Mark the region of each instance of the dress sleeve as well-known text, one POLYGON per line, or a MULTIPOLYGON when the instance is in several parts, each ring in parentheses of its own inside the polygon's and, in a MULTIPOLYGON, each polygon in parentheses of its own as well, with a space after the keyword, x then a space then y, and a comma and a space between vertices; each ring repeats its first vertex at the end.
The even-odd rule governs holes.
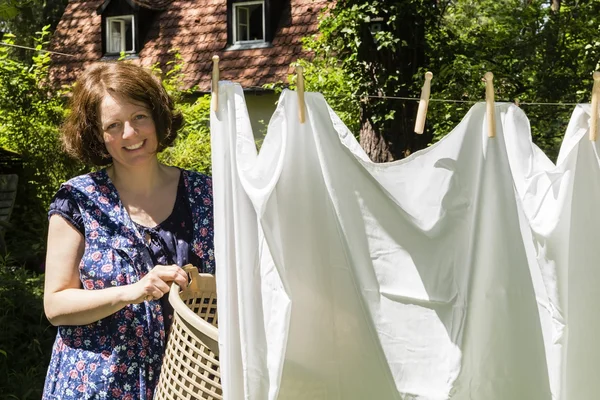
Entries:
POLYGON ((201 241, 201 247, 196 248, 195 244, 193 249, 194 253, 202 260, 202 267, 201 272, 206 273, 215 274, 216 266, 214 251, 214 232, 213 209, 213 201, 212 178, 200 173, 194 172, 187 172, 192 181, 193 199, 190 199, 194 205, 192 207, 192 215, 194 222, 195 236, 199 234, 201 241))
POLYGON ((204 243, 204 253, 203 257, 205 272, 215 274, 216 268, 216 264, 214 254, 214 222, 213 201, 212 178, 206 176, 205 181, 205 189, 203 197, 203 203, 206 207, 206 221, 207 219, 206 227, 208 231, 204 243))
POLYGON ((73 197, 67 187, 63 186, 59 190, 54 197, 49 207, 48 218, 56 214, 60 215, 62 217, 74 227, 83 234, 85 234, 83 219, 79 208, 73 197))

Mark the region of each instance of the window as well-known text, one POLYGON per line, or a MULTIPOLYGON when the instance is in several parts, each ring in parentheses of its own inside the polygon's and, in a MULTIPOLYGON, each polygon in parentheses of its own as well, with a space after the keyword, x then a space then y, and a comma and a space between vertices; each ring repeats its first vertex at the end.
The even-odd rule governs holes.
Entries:
POLYGON ((123 15, 125 16, 109 17, 106 18, 106 45, 107 53, 117 54, 122 52, 129 53, 135 52, 135 20, 133 15, 123 15))
POLYGON ((233 44, 246 43, 256 43, 265 42, 265 13, 264 0, 262 1, 257 1, 234 3, 233 6, 233 44))

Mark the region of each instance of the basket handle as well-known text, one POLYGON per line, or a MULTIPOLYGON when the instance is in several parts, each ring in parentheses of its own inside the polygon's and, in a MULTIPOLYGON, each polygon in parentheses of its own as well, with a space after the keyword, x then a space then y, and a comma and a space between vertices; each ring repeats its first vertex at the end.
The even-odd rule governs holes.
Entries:
MULTIPOLYGON (((190 323, 199 331, 211 339, 218 343, 218 329, 211 324, 200 318, 197 318, 197 315, 184 304, 179 295, 180 290, 183 290, 174 281, 171 285, 168 299, 175 311, 179 313, 184 319, 190 323)), ((184 271, 191 277, 191 281, 185 290, 194 290, 201 291, 202 289, 200 275, 197 268, 190 264, 183 267, 184 271)), ((218 351, 218 347, 215 352, 216 354, 218 351)))
MULTIPOLYGON (((199 283, 200 279, 199 278, 199 273, 198 268, 197 268, 191 264, 186 264, 188 265, 182 266, 183 270, 187 273, 188 277, 188 288, 192 289, 193 290, 200 290, 199 283)), ((182 290, 184 289, 183 287, 182 290)))

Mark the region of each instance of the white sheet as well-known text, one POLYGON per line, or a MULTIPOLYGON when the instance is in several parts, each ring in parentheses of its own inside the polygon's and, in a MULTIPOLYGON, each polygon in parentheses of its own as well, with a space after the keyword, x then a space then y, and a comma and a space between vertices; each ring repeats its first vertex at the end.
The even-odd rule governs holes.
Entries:
POLYGON ((597 209, 600 196, 600 173, 597 143, 588 141, 590 105, 579 105, 574 111, 567 129, 556 166, 531 141, 529 129, 512 129, 507 137, 510 164, 514 178, 517 196, 522 202, 521 222, 534 277, 548 356, 549 372, 554 399, 595 399, 599 397, 600 387, 596 366, 600 357, 598 334, 600 330, 600 272, 598 266, 600 255, 599 237, 600 219, 597 209))
POLYGON ((537 278, 532 282, 533 261, 529 263, 521 229, 529 224, 523 207, 516 200, 503 130, 515 130, 506 136, 513 139, 528 127, 526 118, 515 105, 497 104, 497 138, 487 139, 484 103, 475 105, 451 134, 439 143, 402 161, 382 165, 371 163, 354 138, 318 94, 306 93, 307 123, 298 123, 296 93, 285 90, 282 95, 258 157, 241 88, 233 83, 220 82, 219 111, 211 117, 215 214, 215 240, 218 274, 221 365, 225 399, 451 399, 519 400, 550 399, 549 371, 541 326, 549 324, 539 314, 533 286, 546 287, 537 278))

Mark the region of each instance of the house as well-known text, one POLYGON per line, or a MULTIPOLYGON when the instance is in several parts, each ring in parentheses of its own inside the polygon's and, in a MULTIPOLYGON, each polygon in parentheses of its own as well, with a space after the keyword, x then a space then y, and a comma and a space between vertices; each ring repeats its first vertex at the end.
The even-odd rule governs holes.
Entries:
POLYGON ((218 54, 221 80, 235 81, 243 85, 255 135, 264 128, 258 121, 268 122, 275 108, 276 94, 263 88, 264 84, 280 82, 287 83, 287 77, 294 71, 289 65, 299 58, 310 56, 302 49, 301 38, 317 33, 318 14, 331 1, 325 0, 70 0, 58 25, 50 46, 51 50, 65 54, 52 56, 51 77, 57 85, 72 83, 80 71, 88 65, 101 60, 116 60, 122 52, 130 59, 146 67, 159 62, 163 66, 174 57, 170 51, 176 47, 184 60, 185 88, 194 88, 200 93, 209 93, 211 85, 212 57, 218 54))

